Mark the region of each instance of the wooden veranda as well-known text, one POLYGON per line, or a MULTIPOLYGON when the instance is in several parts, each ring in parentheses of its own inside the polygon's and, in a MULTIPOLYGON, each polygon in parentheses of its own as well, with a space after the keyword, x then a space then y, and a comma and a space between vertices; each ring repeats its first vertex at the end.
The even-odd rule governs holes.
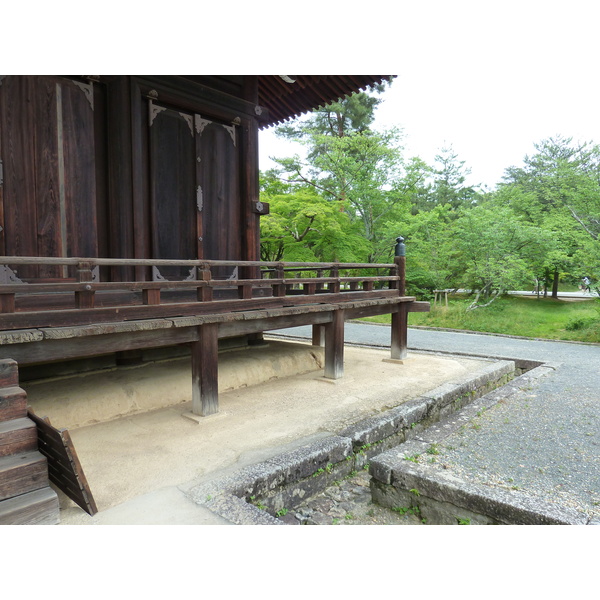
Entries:
POLYGON ((2 257, 6 275, 0 286, 0 358, 12 358, 20 365, 32 365, 131 350, 187 344, 191 349, 192 377, 192 412, 205 417, 218 411, 218 339, 261 334, 266 331, 303 325, 313 325, 313 343, 325 347, 325 378, 338 379, 343 373, 344 322, 349 319, 392 313, 391 358, 401 360, 406 356, 407 312, 429 310, 429 304, 405 295, 404 257, 397 257, 392 264, 303 263, 247 261, 2 257), (23 267, 60 267, 70 276, 53 283, 21 280, 17 273, 23 267), (126 281, 104 280, 116 271, 140 274, 140 279, 126 281), (166 279, 159 273, 176 271, 188 275, 166 279), (218 276, 224 271, 233 272, 235 278, 223 279, 218 276))

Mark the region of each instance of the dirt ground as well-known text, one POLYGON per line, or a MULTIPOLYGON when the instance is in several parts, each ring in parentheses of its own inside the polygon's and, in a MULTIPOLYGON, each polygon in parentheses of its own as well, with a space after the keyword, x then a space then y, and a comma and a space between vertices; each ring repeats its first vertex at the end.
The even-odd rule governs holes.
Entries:
MULTIPOLYGON (((61 494, 61 524, 170 524, 210 524, 223 522, 190 501, 185 492, 198 484, 334 433, 363 418, 393 407, 445 383, 477 370, 487 363, 479 360, 412 353, 401 363, 383 361, 389 357, 388 351, 346 347, 344 377, 335 381, 323 379, 318 350, 308 344, 272 341, 265 348, 252 350, 252 360, 244 368, 261 369, 267 380, 251 386, 230 389, 220 394, 219 414, 193 421, 183 415, 191 409, 191 386, 186 363, 148 366, 117 373, 107 373, 92 385, 83 378, 70 381, 70 403, 76 404, 76 398, 85 405, 94 402, 95 394, 105 398, 105 385, 121 395, 123 387, 139 398, 160 388, 167 407, 134 413, 91 425, 69 429, 99 511, 93 518, 61 494), (273 365, 289 352, 307 355, 313 363, 311 372, 278 378, 273 373, 273 365), (170 396, 174 378, 190 385, 189 399, 172 403, 170 396), (153 379, 150 374, 165 369, 174 371, 169 377, 153 379)), ((44 406, 42 398, 51 392, 39 384, 29 399, 33 405, 44 406)), ((226 373, 228 362, 237 360, 233 352, 221 356, 220 369, 226 373)), ((243 381, 239 363, 237 376, 243 381)))

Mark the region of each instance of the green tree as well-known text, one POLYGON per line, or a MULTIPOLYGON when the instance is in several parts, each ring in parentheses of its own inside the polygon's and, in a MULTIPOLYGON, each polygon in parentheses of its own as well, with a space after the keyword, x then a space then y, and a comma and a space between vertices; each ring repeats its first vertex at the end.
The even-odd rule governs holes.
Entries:
POLYGON ((421 171, 424 177, 418 194, 414 196, 412 212, 415 214, 420 211, 426 211, 441 205, 448 205, 455 210, 462 207, 467 208, 475 205, 482 196, 481 190, 466 183, 467 178, 470 174, 470 169, 465 166, 465 161, 460 161, 457 154, 451 145, 442 148, 436 156, 434 166, 427 165, 419 159, 414 160, 420 161, 421 171))
POLYGON ((406 237, 407 249, 407 285, 412 294, 426 295, 430 296, 434 290, 458 287, 459 276, 462 270, 462 264, 453 234, 454 222, 451 206, 446 204, 434 207, 430 210, 419 212, 408 217, 402 227, 402 234, 406 237))
MULTIPOLYGON (((361 92, 356 93, 323 107, 318 108, 311 112, 309 117, 304 119, 298 119, 291 123, 278 127, 276 131, 277 135, 295 140, 309 139, 316 134, 328 135, 334 137, 343 137, 352 133, 364 133, 370 130, 375 118, 375 110, 382 100, 378 95, 384 92, 389 85, 389 81, 373 87, 371 93, 361 92)), ((318 152, 320 148, 314 147, 310 152, 318 152)))
MULTIPOLYGON (((311 186, 326 199, 336 204, 339 211, 346 213, 353 225, 360 229, 367 243, 362 262, 379 262, 388 257, 397 233, 390 240, 381 235, 387 221, 396 221, 405 213, 415 191, 415 183, 418 178, 416 164, 412 162, 405 166, 402 159, 402 133, 397 128, 375 133, 371 128, 375 109, 381 100, 372 94, 360 93, 313 112, 309 118, 277 129, 278 134, 298 141, 306 146, 305 159, 298 156, 278 159, 280 176, 290 183, 311 186)), ((385 83, 375 91, 380 92, 385 88, 385 83)))
POLYGON ((476 296, 469 309, 473 309, 488 305, 500 295, 511 289, 517 289, 531 283, 531 276, 535 263, 547 249, 548 237, 542 230, 524 222, 508 207, 488 203, 463 212, 454 225, 454 242, 460 255, 463 266, 463 272, 460 282, 467 288, 476 290, 476 296))
POLYGON ((443 147, 435 158, 435 164, 433 170, 433 178, 432 197, 435 205, 440 205, 447 204, 456 209, 460 207, 468 207, 476 203, 477 193, 475 189, 465 183, 467 178, 471 172, 469 168, 465 167, 465 161, 458 160, 458 156, 451 145, 443 147))
POLYGON ((512 205, 518 213, 525 216, 528 221, 547 231, 552 235, 554 243, 546 259, 545 270, 552 283, 552 296, 557 297, 559 280, 562 276, 570 274, 574 277, 581 277, 586 274, 598 273, 598 240, 600 233, 600 148, 590 143, 574 143, 572 139, 559 136, 535 144, 536 153, 531 156, 525 156, 523 167, 511 167, 506 170, 503 184, 499 190, 499 195, 510 196, 512 205))
POLYGON ((358 262, 362 253, 366 251, 366 242, 353 226, 346 214, 339 211, 335 205, 327 201, 312 188, 284 184, 270 173, 265 173, 261 179, 261 200, 270 204, 270 214, 261 217, 261 259, 267 261, 316 262, 358 262))

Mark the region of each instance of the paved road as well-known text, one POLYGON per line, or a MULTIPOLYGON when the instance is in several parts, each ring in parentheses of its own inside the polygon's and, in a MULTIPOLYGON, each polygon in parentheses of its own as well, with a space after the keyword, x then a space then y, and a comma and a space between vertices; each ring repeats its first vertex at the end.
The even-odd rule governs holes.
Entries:
MULTIPOLYGON (((418 350, 526 359, 553 363, 557 368, 552 374, 542 378, 532 387, 512 396, 506 403, 497 405, 479 417, 477 424, 446 442, 441 461, 469 479, 512 489, 519 489, 537 497, 582 511, 595 518, 600 517, 600 345, 591 345, 420 329, 409 329, 408 338, 409 350, 418 350)), ((389 327, 368 324, 346 323, 345 335, 347 342, 389 347, 389 327)), ((309 326, 276 332, 286 335, 309 337, 311 333, 309 326)))

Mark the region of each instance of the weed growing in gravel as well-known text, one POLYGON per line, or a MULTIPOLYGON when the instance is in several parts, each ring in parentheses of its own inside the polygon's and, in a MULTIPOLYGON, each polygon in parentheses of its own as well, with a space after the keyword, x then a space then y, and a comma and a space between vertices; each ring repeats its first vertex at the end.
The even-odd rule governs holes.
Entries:
POLYGON ((404 515, 409 514, 416 515, 420 514, 420 510, 419 507, 392 507, 391 510, 400 514, 400 515, 404 515))

